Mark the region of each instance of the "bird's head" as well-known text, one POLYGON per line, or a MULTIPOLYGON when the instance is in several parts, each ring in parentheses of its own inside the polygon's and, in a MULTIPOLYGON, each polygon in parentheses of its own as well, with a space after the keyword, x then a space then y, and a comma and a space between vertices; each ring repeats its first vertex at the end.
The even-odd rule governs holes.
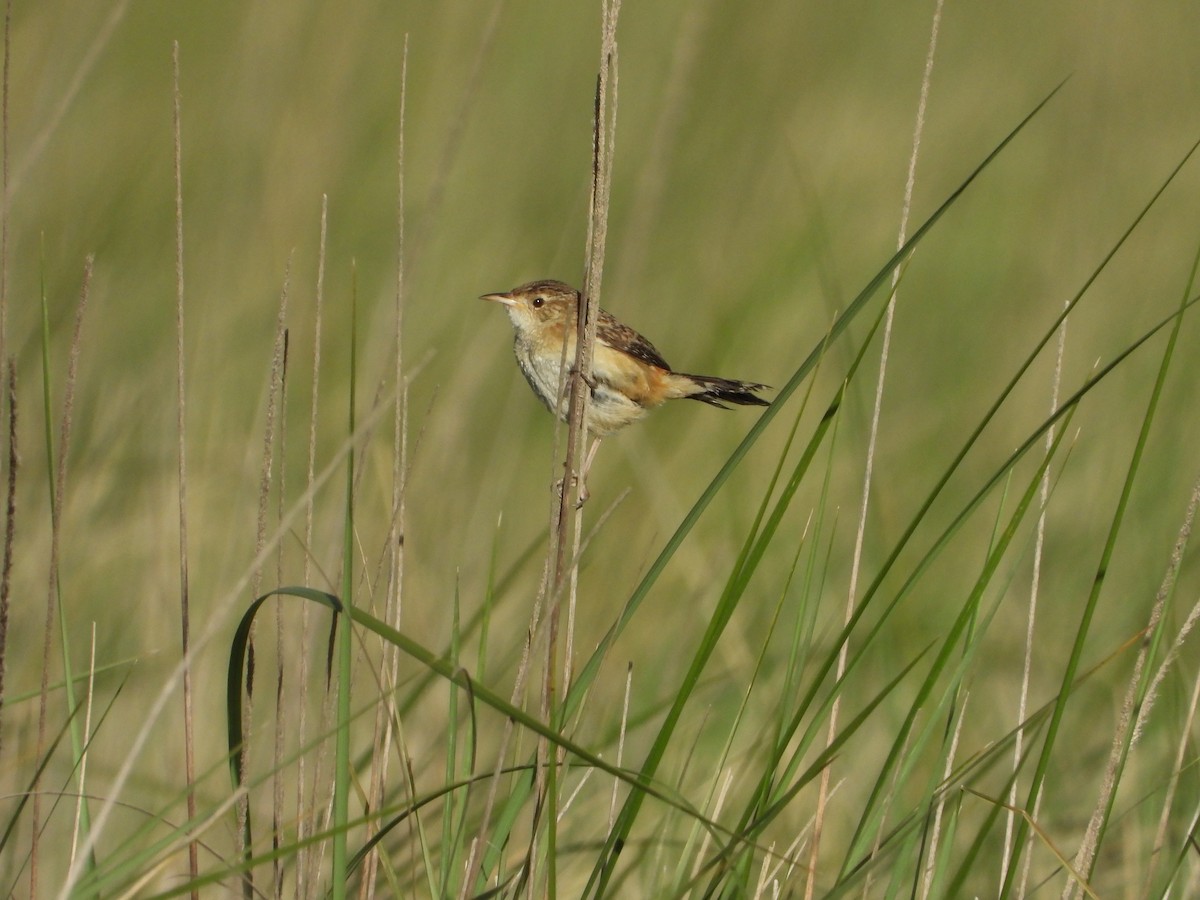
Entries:
POLYGON ((503 304, 515 329, 520 333, 556 325, 566 325, 574 322, 579 294, 575 289, 560 281, 545 280, 527 283, 507 292, 482 295, 481 299, 503 304))

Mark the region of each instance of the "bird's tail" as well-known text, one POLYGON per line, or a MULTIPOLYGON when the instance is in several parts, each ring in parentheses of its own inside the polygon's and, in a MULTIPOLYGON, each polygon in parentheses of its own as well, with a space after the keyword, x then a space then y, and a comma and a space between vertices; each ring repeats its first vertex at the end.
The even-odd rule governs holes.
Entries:
POLYGON ((756 392, 770 388, 767 385, 709 376, 674 373, 679 397, 697 400, 721 408, 727 408, 726 403, 754 406, 770 406, 769 401, 757 396, 756 392))

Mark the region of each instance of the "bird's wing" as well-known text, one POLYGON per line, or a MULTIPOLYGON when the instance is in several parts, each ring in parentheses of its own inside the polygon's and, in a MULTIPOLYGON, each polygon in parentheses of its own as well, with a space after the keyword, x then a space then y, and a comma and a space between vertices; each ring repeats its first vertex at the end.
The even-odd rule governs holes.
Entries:
POLYGON ((611 348, 624 353, 634 358, 667 371, 671 371, 670 366, 651 342, 634 330, 618 321, 606 311, 601 310, 597 324, 597 340, 611 348))

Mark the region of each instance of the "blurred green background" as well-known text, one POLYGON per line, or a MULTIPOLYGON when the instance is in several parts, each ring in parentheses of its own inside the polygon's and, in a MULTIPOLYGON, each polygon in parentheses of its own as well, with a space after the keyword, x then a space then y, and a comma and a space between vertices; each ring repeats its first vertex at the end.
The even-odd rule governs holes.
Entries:
MULTIPOLYGON (((405 360, 411 379, 405 630, 433 647, 446 644, 456 584, 465 611, 479 608, 494 544, 502 572, 546 529, 553 426, 513 365, 507 318, 475 298, 537 277, 581 281, 590 168, 592 94, 599 58, 599 8, 586 3, 45 2, 13 8, 10 110, 9 349, 18 363, 23 463, 8 670, 9 695, 37 687, 50 534, 42 439, 38 292, 48 297, 57 403, 85 254, 96 253, 75 408, 62 539, 62 595, 80 643, 94 619, 101 662, 138 660, 116 715, 130 727, 179 657, 174 408, 174 193, 172 169, 172 40, 181 46, 190 548, 194 621, 218 631, 196 668, 203 763, 221 757, 224 653, 234 620, 224 597, 251 561, 273 327, 287 272, 291 347, 285 492, 298 497, 304 468, 322 195, 329 205, 318 466, 344 438, 351 289, 358 283, 361 407, 390 386, 401 64, 408 40, 405 182, 405 360)), ((781 384, 894 249, 933 4, 628 1, 621 12, 616 161, 602 304, 648 336, 678 369, 781 384)), ((923 242, 901 285, 864 563, 870 574, 1003 383, 1200 133, 1200 21, 1188 3, 1155 2, 948 4, 944 11, 915 186, 911 232, 1038 101, 1067 76, 1066 87, 923 242)), ((627 486, 632 489, 588 552, 578 633, 589 649, 666 538, 752 422, 755 412, 675 403, 606 444, 593 471, 591 521, 627 486)), ((1041 640, 1051 657, 1073 633, 1157 362, 1144 352, 1109 380, 1073 423, 1081 432, 1050 514, 1041 640)), ((1190 165, 1071 317, 1063 379, 1066 392, 1179 302, 1197 241, 1200 177, 1190 165)), ((628 659, 644 711, 677 679, 681 662, 658 650, 663 634, 689 635, 737 551, 786 434, 776 427, 708 513, 611 657, 612 676, 596 703, 617 703, 628 659)), ((1112 583, 1095 631, 1096 659, 1144 623, 1197 463, 1196 379, 1190 362, 1174 371, 1112 583)), ((837 435, 828 598, 817 632, 835 634, 847 583, 872 388, 855 384, 837 435)), ((932 518, 943 522, 1046 415, 1052 372, 1047 360, 1008 406, 932 518)), ((913 644, 890 648, 901 659, 936 636, 978 565, 990 521, 985 513, 972 543, 900 612, 913 644)), ((539 547, 500 599, 487 674, 506 686, 540 571, 539 547)), ((390 499, 389 424, 366 452, 359 533, 368 578, 381 551, 390 499)), ((980 685, 985 724, 1012 720, 1023 628, 1015 599, 994 631, 998 683, 980 685)), ((131 792, 179 787, 178 705, 172 703, 131 792)), ((787 571, 764 573, 761 615, 739 615, 721 649, 732 678, 745 670, 787 571)), ((340 477, 319 495, 315 564, 332 579, 340 552, 340 477)), ((30 763, 36 702, 6 709, 6 784, 30 763)), ((833 348, 817 383, 822 405, 839 381, 866 323, 833 348)), ((121 741, 99 741, 91 770, 96 792, 123 757, 121 741)), ((281 580, 298 581, 302 549, 289 538, 281 580)), ((1035 699, 1045 700, 1061 669, 1033 673, 1035 699)), ((818 484, 786 525, 798 541, 818 484)), ((1107 687, 1097 692, 1098 717, 1109 717, 1107 687)), ((1198 336, 1192 323, 1183 334, 1193 360, 1198 336)), ((736 701, 715 683, 708 702, 736 701)))

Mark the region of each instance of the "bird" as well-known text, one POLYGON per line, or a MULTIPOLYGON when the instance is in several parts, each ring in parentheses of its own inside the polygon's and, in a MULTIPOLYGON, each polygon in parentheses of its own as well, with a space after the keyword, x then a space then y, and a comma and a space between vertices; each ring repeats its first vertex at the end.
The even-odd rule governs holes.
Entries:
MULTIPOLYGON (((601 440, 643 418, 652 409, 671 399, 692 399, 727 410, 727 405, 768 406, 770 402, 756 394, 770 388, 765 384, 674 371, 651 341, 601 308, 598 316, 585 427, 592 441, 580 474, 579 505, 588 499, 586 479, 601 440)), ((509 291, 485 294, 480 299, 504 305, 514 330, 514 351, 519 367, 530 387, 550 412, 566 420, 569 394, 567 377, 576 359, 579 291, 558 280, 539 280, 523 284, 509 291)))

